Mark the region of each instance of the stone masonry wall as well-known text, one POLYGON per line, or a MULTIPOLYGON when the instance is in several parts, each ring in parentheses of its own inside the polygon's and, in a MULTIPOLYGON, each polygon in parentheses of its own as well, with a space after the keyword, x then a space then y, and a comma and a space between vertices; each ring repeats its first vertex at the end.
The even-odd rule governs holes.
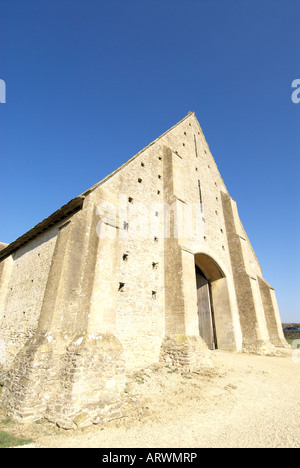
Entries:
MULTIPOLYGON (((9 368, 14 358, 18 352, 23 347, 27 340, 33 336, 36 330, 38 322, 52 258, 56 240, 57 230, 53 228, 25 246, 21 248, 10 258, 1 263, 11 263, 6 280, 6 290, 1 292, 0 303, 0 338, 5 344, 5 360, 4 367, 9 368)), ((3 277, 0 281, 4 281, 3 277)))
MULTIPOLYGON (((162 228, 163 188, 162 177, 163 173, 162 156, 162 149, 159 144, 155 144, 146 150, 135 160, 91 194, 90 198, 97 207, 99 213, 106 210, 106 217, 98 216, 100 237, 98 257, 96 264, 96 276, 103 289, 109 288, 110 300, 114 302, 115 313, 110 309, 111 319, 105 317, 109 324, 104 326, 122 342, 127 368, 143 366, 159 360, 160 348, 164 333, 164 285, 163 281, 164 269, 164 245, 161 233, 162 228), (105 268, 111 269, 110 261, 112 248, 115 252, 113 275, 106 275, 105 268), (106 240, 105 235, 114 237, 106 240), (106 249, 105 244, 110 244, 110 248, 106 249), (112 290, 111 285, 112 280, 114 285, 112 290)), ((102 314, 103 304, 99 301, 93 305, 95 314, 102 314)))

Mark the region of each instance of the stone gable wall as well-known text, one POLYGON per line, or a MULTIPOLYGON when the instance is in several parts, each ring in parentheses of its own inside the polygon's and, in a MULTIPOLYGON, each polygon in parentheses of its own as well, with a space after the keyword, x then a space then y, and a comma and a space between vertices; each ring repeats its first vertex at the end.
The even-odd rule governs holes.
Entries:
POLYGON ((191 369, 209 365, 208 349, 199 333, 195 262, 205 270, 210 282, 218 344, 221 349, 256 352, 268 352, 276 346, 285 346, 274 290, 262 279, 261 269, 240 220, 234 200, 230 197, 195 116, 190 115, 139 153, 121 168, 85 193, 82 209, 71 217, 36 238, 0 263, 0 342, 6 345, 6 358, 2 363, 9 371, 8 382, 4 390, 4 402, 11 416, 21 420, 34 420, 46 415, 52 421, 71 427, 78 421, 99 421, 109 417, 110 408, 122 407, 125 371, 162 361, 191 369), (189 216, 193 221, 189 230, 189 216))

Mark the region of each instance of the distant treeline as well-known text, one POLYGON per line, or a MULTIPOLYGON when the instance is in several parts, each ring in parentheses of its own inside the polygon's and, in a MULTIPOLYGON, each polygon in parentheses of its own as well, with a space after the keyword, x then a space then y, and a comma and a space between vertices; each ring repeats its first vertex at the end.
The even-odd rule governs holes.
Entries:
MULTIPOLYGON (((300 330, 284 330, 284 333, 286 339, 300 339, 300 330)), ((287 328, 291 328, 295 327, 296 328, 300 328, 300 323, 282 323, 283 329, 287 328)))

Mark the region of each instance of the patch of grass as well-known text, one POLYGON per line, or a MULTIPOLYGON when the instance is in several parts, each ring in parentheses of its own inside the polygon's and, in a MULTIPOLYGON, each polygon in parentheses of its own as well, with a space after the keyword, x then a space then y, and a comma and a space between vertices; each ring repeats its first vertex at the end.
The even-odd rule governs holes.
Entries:
POLYGON ((20 437, 15 436, 9 432, 13 426, 13 425, 12 421, 8 418, 3 415, 5 414, 1 414, 0 421, 0 448, 9 448, 18 446, 22 446, 34 442, 30 439, 24 439, 20 437), (2 428, 4 429, 5 427, 5 430, 1 430, 2 428))
POLYGON ((7 448, 25 445, 33 442, 32 440, 28 439, 29 440, 25 439, 18 438, 6 432, 0 430, 0 448, 7 448))
MULTIPOLYGON (((285 340, 289 343, 287 344, 293 345, 293 342, 297 340, 296 339, 292 339, 288 338, 285 340)), ((297 348, 300 348, 300 344, 299 345, 298 343, 297 348)))
POLYGON ((135 380, 138 384, 143 384, 145 382, 144 379, 143 375, 140 374, 142 373, 137 373, 133 375, 133 376, 135 380))
POLYGON ((6 418, 7 419, 0 420, 0 426, 4 426, 8 425, 11 421, 10 419, 6 418))

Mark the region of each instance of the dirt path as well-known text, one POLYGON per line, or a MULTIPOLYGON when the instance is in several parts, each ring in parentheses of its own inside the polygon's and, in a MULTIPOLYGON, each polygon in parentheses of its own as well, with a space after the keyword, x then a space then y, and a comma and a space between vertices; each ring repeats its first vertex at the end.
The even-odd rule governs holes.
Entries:
POLYGON ((132 379, 131 390, 139 395, 144 399, 142 411, 133 417, 109 423, 105 426, 93 426, 76 432, 66 432, 44 424, 32 426, 21 433, 34 438, 36 447, 68 447, 123 448, 134 447, 151 448, 252 447, 300 447, 300 364, 293 363, 291 357, 279 358, 217 352, 213 354, 214 368, 198 374, 182 375, 167 368, 147 370, 132 379))

